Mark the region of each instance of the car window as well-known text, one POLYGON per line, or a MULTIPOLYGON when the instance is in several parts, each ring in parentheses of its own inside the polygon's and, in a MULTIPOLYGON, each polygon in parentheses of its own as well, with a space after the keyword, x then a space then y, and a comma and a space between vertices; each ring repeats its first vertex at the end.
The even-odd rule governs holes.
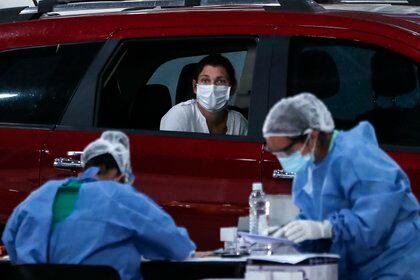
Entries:
POLYGON ((302 92, 312 92, 324 101, 333 115, 337 129, 349 129, 364 120, 369 121, 375 128, 379 143, 391 145, 420 146, 420 93, 418 64, 408 58, 388 50, 359 43, 332 39, 303 38, 295 37, 291 41, 290 63, 288 73, 288 95, 292 95, 302 92))
POLYGON ((88 43, 84 44, 60 45, 13 50, 0 53, 0 122, 6 123, 27 124, 35 124, 48 125, 57 123, 78 83, 96 53, 101 45, 101 43, 88 43))
MULTIPOLYGON (((160 130, 161 119, 171 108, 181 103, 195 99, 192 82, 198 62, 207 55, 217 53, 228 59, 234 68, 238 84, 235 94, 229 99, 229 109, 238 112, 246 123, 250 102, 250 96, 252 84, 252 75, 256 43, 254 38, 199 38, 195 39, 178 39, 127 41, 123 43, 119 51, 105 70, 101 80, 102 85, 100 90, 96 121, 96 126, 111 128, 125 128, 154 131, 162 133, 168 132, 160 130)), ((176 132, 179 133, 190 133, 195 131, 176 132)))

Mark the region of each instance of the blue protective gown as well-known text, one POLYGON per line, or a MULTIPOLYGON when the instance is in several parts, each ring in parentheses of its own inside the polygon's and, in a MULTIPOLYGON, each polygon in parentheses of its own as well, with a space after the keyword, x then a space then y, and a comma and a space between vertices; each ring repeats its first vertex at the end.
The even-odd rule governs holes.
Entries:
MULTIPOLYGON (((293 184, 293 198, 295 203, 301 210, 299 218, 318 221, 327 219, 332 223, 334 234, 328 250, 341 256, 340 265, 340 279, 420 279, 420 234, 419 205, 411 190, 408 178, 398 165, 382 150, 378 146, 373 128, 368 122, 363 122, 349 131, 339 133, 328 155, 321 161, 317 163, 310 163, 298 172, 293 184)), ((322 245, 326 244, 325 240, 302 242, 299 248, 305 251, 322 251, 322 245)))
POLYGON ((49 181, 33 193, 15 209, 8 222, 2 238, 13 264, 36 263, 76 264, 107 265, 114 267, 119 273, 122 280, 135 279, 141 279, 140 270, 140 261, 142 256, 148 259, 167 259, 182 260, 188 257, 195 249, 195 245, 189 238, 185 229, 177 227, 171 217, 149 198, 135 190, 132 186, 111 181, 98 181, 91 178, 82 184, 72 213, 64 220, 58 224, 52 234, 50 231, 52 219, 52 207, 57 190, 65 181, 49 181))

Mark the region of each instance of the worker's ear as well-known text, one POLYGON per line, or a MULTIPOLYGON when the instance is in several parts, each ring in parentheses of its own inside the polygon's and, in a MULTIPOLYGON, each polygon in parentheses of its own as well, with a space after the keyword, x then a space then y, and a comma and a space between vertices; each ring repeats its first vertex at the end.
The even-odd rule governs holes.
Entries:
POLYGON ((124 183, 125 182, 124 178, 125 180, 125 175, 123 174, 122 174, 115 176, 114 179, 116 182, 124 183))
POLYGON ((316 140, 319 136, 319 131, 315 130, 312 130, 310 134, 310 140, 312 141, 316 140))
POLYGON ((313 144, 314 145, 320 144, 318 142, 319 139, 318 138, 320 134, 319 131, 313 130, 312 130, 309 135, 310 139, 309 137, 309 143, 308 143, 311 148, 313 148, 313 144))

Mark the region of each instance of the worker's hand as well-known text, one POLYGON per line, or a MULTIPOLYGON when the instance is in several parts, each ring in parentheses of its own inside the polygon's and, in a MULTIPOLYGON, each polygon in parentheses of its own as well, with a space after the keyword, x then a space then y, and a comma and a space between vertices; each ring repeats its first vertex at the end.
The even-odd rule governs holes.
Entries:
POLYGON ((298 220, 291 222, 279 230, 276 234, 277 237, 284 237, 288 239, 293 242, 298 243, 308 240, 313 240, 327 238, 332 238, 332 225, 327 219, 322 222, 306 220, 298 220))

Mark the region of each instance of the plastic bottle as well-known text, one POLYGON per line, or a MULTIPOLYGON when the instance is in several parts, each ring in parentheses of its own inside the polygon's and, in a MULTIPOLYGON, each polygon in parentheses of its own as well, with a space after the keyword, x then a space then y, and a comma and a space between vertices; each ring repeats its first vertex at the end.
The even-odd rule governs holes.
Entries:
POLYGON ((264 235, 268 235, 269 208, 269 202, 262 188, 262 183, 257 182, 252 184, 252 191, 249 197, 249 232, 253 234, 264 235))

